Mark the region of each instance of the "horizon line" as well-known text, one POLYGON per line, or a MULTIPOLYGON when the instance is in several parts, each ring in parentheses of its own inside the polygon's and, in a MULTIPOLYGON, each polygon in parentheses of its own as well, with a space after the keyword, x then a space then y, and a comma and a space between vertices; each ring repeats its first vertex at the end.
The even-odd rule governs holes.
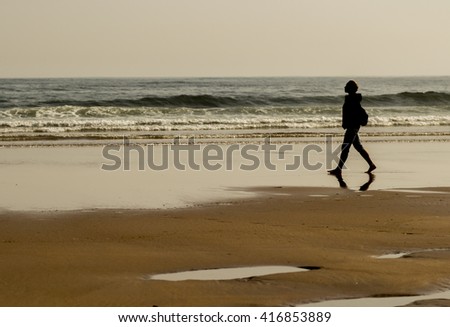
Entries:
POLYGON ((90 76, 32 76, 4 77, 0 76, 0 79, 73 79, 215 79, 236 78, 234 79, 245 78, 398 78, 439 77, 450 77, 450 75, 445 74, 441 75, 412 74, 410 75, 235 75, 223 76, 225 75, 209 76, 196 75, 184 76, 183 75, 177 76, 176 75, 170 76, 107 76, 103 75, 95 76, 94 75, 90 76))

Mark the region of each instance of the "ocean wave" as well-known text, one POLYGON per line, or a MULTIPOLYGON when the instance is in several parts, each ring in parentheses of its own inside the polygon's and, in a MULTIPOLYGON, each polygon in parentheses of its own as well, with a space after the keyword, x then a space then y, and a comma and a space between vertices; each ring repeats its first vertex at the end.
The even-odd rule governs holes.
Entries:
POLYGON ((164 107, 138 107, 134 108, 126 107, 103 107, 67 106, 46 106, 48 107, 28 108, 13 108, 0 110, 0 119, 5 119, 52 118, 56 119, 69 118, 107 118, 140 117, 181 116, 223 116, 234 115, 256 116, 267 115, 274 116, 297 115, 340 115, 340 108, 332 106, 322 106, 312 107, 308 106, 302 107, 292 107, 286 106, 282 107, 264 106, 249 106, 236 108, 232 107, 228 108, 212 108, 164 107))
POLYGON ((446 106, 446 109, 450 109, 450 93, 435 92, 431 91, 429 92, 403 92, 396 94, 392 94, 378 95, 368 96, 364 97, 364 104, 368 106, 398 106, 402 107, 407 106, 446 106))
MULTIPOLYGON (((16 133, 48 133, 109 131, 116 132, 144 131, 148 132, 159 131, 194 131, 219 130, 286 129, 307 129, 340 128, 340 116, 276 117, 271 116, 213 117, 185 117, 134 118, 122 119, 115 118, 93 119, 32 119, 6 120, 0 121, 1 134, 16 133)), ((390 117, 374 116, 369 119, 369 127, 403 127, 450 126, 450 115, 448 116, 394 116, 390 117)))
POLYGON ((196 95, 191 95, 184 94, 180 95, 163 97, 159 96, 151 96, 135 99, 92 100, 83 101, 75 100, 53 100, 37 103, 36 106, 68 106, 91 107, 112 107, 133 108, 138 107, 161 108, 233 108, 274 106, 272 107, 287 106, 324 105, 341 105, 343 98, 340 96, 293 96, 265 96, 261 95, 255 96, 246 96, 242 95, 238 96, 218 96, 206 94, 196 95))
POLYGON ((102 100, 51 100, 42 102, 37 105, 50 106, 71 106, 94 107, 108 107, 112 106, 129 108, 130 107, 178 107, 201 108, 211 108, 231 106, 249 105, 253 104, 251 99, 239 99, 231 97, 204 95, 185 95, 181 95, 164 97, 158 96, 151 96, 135 99, 124 99, 102 100))
MULTIPOLYGON (((26 108, 57 107, 81 107, 85 108, 102 107, 139 108, 145 107, 150 108, 229 108, 256 107, 284 107, 325 106, 329 105, 341 107, 343 102, 344 96, 284 96, 252 95, 222 96, 207 94, 194 95, 184 94, 172 96, 149 96, 137 98, 126 98, 95 100, 87 99, 54 99, 42 101, 24 101, 19 107, 26 108)), ((441 92, 431 92, 403 92, 395 94, 369 95, 363 95, 363 105, 376 107, 393 106, 443 106, 450 110, 450 94, 441 92)), ((0 99, 0 108, 7 109, 17 107, 17 103, 4 99, 0 99)))
MULTIPOLYGON (((73 118, 86 119, 95 118, 99 119, 110 118, 122 119, 133 118, 186 117, 224 117, 228 118, 237 117, 252 117, 254 116, 263 117, 267 116, 280 118, 293 116, 306 117, 315 116, 320 117, 337 116, 341 116, 341 106, 327 105, 270 106, 254 106, 211 108, 167 107, 105 107, 99 106, 95 107, 77 106, 51 106, 31 108, 13 108, 0 110, 0 124, 3 120, 20 119, 62 119, 73 118)), ((450 106, 446 107, 442 107, 400 106, 385 107, 365 106, 369 113, 369 116, 421 116, 426 115, 435 116, 448 115, 450 112, 450 106)))

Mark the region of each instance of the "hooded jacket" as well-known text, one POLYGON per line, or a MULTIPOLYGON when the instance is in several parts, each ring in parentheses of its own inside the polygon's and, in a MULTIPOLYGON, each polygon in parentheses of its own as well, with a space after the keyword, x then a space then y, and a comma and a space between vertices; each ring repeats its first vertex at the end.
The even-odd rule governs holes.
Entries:
POLYGON ((346 95, 342 110, 342 126, 344 129, 353 128, 360 128, 360 112, 362 111, 361 107, 362 95, 358 93, 353 93, 355 94, 350 94, 346 95))

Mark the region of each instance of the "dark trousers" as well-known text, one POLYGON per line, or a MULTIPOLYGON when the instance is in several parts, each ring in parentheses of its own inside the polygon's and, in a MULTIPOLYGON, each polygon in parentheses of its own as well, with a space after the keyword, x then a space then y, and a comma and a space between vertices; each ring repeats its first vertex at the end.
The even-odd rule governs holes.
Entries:
POLYGON ((359 128, 348 128, 345 133, 343 143, 341 149, 340 160, 338 166, 339 170, 343 168, 346 160, 347 160, 351 145, 357 150, 370 166, 374 165, 371 160, 369 155, 362 145, 358 136, 359 128))

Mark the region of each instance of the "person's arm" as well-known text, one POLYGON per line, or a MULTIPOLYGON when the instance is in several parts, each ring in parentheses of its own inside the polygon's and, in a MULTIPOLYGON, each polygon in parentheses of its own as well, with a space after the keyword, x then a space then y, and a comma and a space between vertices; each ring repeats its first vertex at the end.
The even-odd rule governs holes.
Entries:
POLYGON ((347 107, 347 97, 346 95, 344 104, 342 108, 342 127, 343 129, 347 129, 348 125, 348 120, 347 107))

